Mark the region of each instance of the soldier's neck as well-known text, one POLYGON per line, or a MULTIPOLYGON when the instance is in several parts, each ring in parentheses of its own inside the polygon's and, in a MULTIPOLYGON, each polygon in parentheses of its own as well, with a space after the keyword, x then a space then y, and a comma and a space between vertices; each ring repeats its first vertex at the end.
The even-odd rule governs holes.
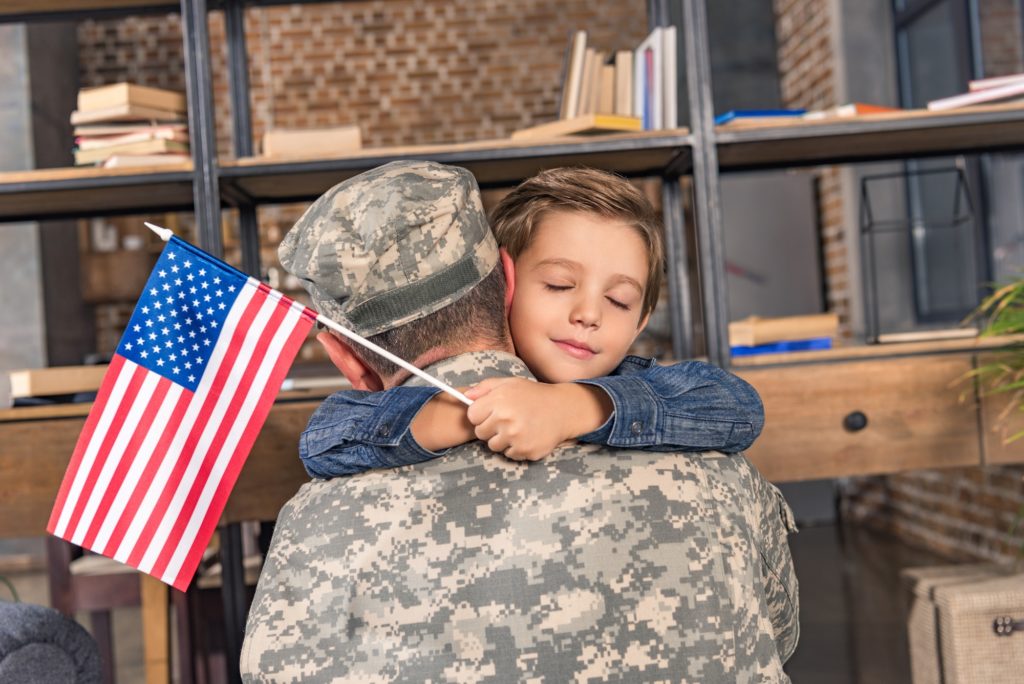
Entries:
MULTIPOLYGON (((476 340, 468 344, 460 345, 458 349, 443 347, 432 349, 417 357, 410 363, 421 369, 445 359, 464 354, 483 351, 500 351, 514 354, 514 348, 510 341, 502 345, 496 345, 492 340, 476 340)), ((413 375, 404 369, 387 378, 381 379, 385 389, 390 389, 403 383, 413 375)))

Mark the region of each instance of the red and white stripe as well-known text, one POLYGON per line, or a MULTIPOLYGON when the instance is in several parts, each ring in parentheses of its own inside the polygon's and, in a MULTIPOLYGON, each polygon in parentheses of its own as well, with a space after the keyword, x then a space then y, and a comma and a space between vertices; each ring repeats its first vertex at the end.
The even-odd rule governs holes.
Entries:
POLYGON ((116 354, 77 443, 48 526, 50 533, 147 572, 182 590, 189 584, 233 486, 294 357, 315 319, 316 314, 250 277, 232 306, 195 393, 116 354))

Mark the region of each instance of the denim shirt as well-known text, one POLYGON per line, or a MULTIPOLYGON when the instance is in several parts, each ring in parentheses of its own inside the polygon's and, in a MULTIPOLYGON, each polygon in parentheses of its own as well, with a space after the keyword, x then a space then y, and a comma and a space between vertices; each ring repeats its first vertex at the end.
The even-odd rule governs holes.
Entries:
MULTIPOLYGON (((577 441, 652 451, 717 451, 732 453, 747 449, 759 435, 764 423, 763 405, 757 392, 747 382, 711 364, 694 360, 661 367, 655 360, 628 356, 610 376, 577 381, 604 389, 613 403, 613 413, 599 429, 579 437, 577 441)), ((422 462, 445 454, 424 449, 413 439, 410 424, 421 407, 440 390, 433 387, 400 386, 382 392, 344 391, 331 395, 316 409, 300 439, 299 454, 310 477, 328 479, 376 468, 386 468, 422 462)))

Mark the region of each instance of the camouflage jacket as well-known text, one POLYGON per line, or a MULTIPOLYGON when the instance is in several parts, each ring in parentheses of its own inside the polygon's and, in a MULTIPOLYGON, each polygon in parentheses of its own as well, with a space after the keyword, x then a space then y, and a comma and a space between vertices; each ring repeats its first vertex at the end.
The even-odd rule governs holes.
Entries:
MULTIPOLYGON (((350 681, 355 682, 565 682, 576 681, 789 682, 781 667, 797 643, 797 587, 786 537, 793 528, 791 513, 776 488, 763 479, 744 457, 707 452, 697 455, 616 450, 590 445, 568 446, 537 463, 511 462, 473 442, 425 463, 305 484, 282 509, 248 620, 240 667, 246 682, 350 681)), ((468 385, 486 377, 529 374, 519 360, 507 353, 481 352, 445 359, 427 370, 455 385, 468 385)))

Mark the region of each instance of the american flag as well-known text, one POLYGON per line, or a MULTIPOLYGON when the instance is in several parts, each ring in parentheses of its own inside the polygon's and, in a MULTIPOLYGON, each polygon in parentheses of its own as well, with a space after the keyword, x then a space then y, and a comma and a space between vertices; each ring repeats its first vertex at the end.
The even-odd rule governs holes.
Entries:
POLYGON ((239 473, 297 351, 315 320, 316 313, 174 236, 161 254, 123 335, 77 443, 48 524, 49 533, 132 566, 182 590, 188 587, 239 473))

